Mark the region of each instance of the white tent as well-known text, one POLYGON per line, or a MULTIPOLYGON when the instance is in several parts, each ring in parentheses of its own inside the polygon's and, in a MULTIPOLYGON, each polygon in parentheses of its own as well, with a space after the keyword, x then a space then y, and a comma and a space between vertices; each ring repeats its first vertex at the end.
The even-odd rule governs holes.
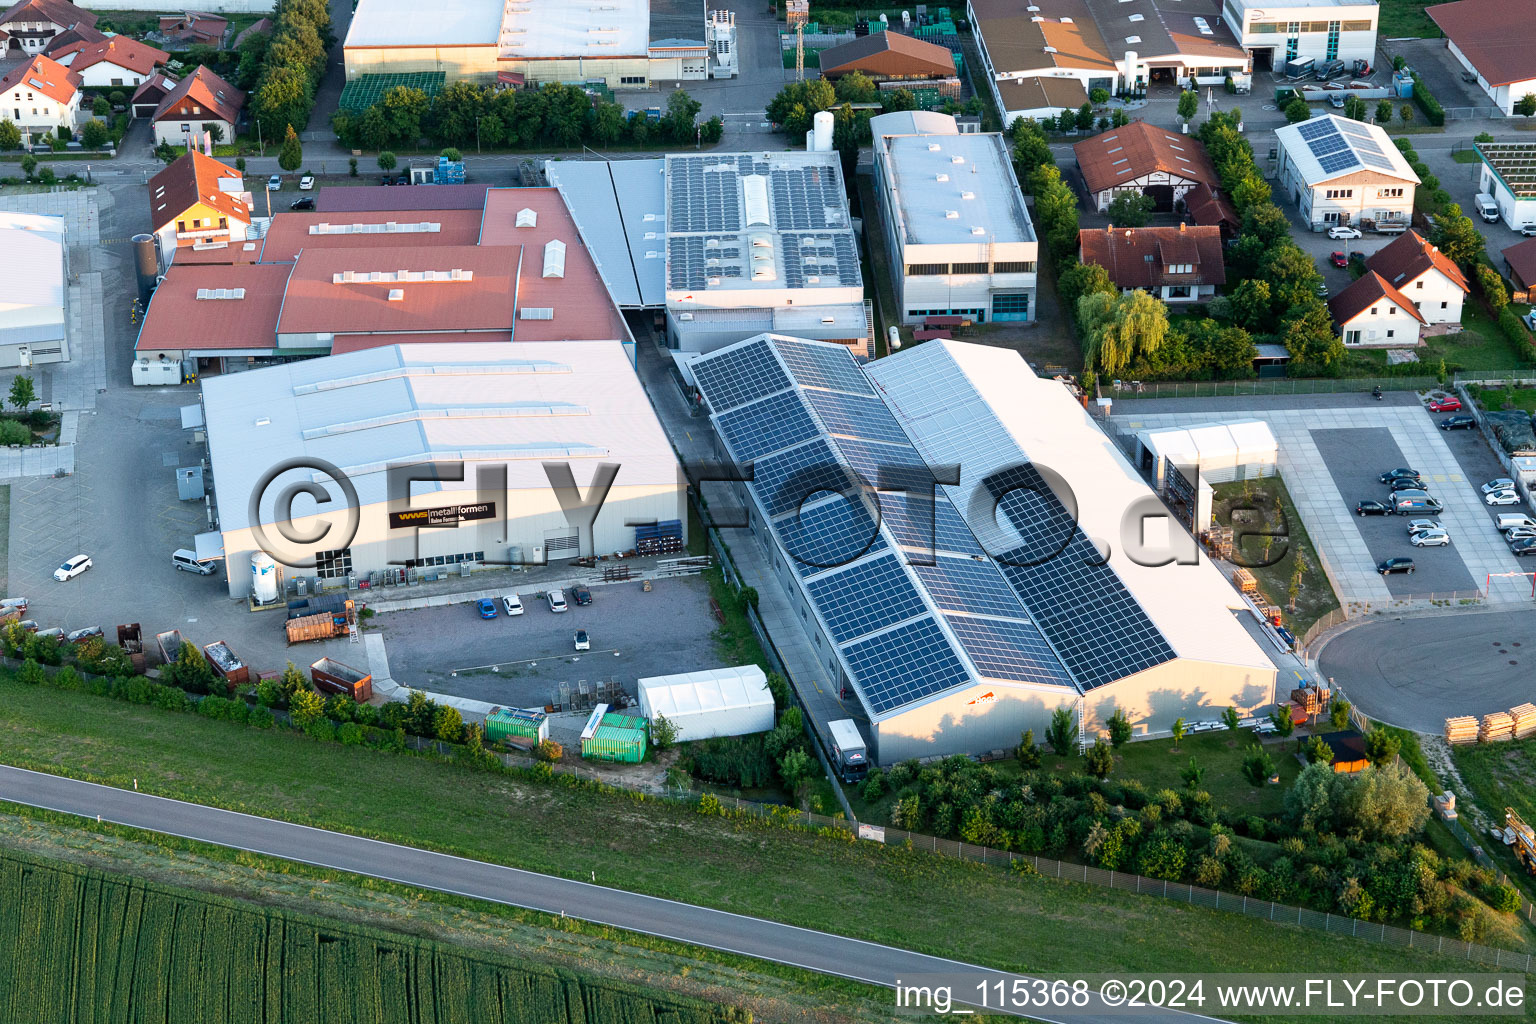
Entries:
POLYGON ((1138 433, 1140 465, 1144 468, 1152 470, 1157 488, 1163 489, 1168 464, 1197 467, 1201 478, 1216 483, 1275 475, 1278 458, 1278 444, 1268 424, 1259 420, 1142 430, 1138 433))
POLYGON ((754 665, 638 679, 638 705, 647 720, 662 714, 676 726, 678 741, 698 740, 712 737, 743 735, 772 729, 774 725, 774 702, 762 669, 754 665))

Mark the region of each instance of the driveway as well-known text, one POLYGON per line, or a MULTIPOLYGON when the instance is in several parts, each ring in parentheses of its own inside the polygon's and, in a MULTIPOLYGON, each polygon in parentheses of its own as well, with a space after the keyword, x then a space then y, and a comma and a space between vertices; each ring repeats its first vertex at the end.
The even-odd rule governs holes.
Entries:
MULTIPOLYGON (((1414 40, 1398 40, 1383 44, 1382 49, 1389 53, 1402 55, 1411 69, 1416 71, 1430 92, 1445 109, 1470 107, 1481 108, 1480 117, 1485 117, 1496 109, 1486 93, 1474 83, 1464 82, 1461 77, 1463 67, 1449 51, 1445 39, 1418 39, 1414 40)), ((1415 107, 1415 115, 1422 118, 1422 112, 1415 107)), ((1382 61, 1385 66, 1390 66, 1390 59, 1382 61)))

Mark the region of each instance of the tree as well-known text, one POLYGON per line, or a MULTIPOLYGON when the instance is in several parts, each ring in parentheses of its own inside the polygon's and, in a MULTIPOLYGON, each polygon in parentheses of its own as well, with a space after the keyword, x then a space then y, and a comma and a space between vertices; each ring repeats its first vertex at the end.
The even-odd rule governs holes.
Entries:
POLYGON ((1144 359, 1154 355, 1162 346, 1168 335, 1167 307, 1142 289, 1118 296, 1098 294, 1087 295, 1078 300, 1078 327, 1083 339, 1085 367, 1098 369, 1110 376, 1117 376, 1139 358, 1144 359))
POLYGON ((675 743, 677 736, 677 726, 664 715, 658 713, 652 721, 650 729, 652 743, 658 751, 664 751, 668 749, 675 743))
POLYGON ((432 729, 436 738, 445 742, 458 742, 463 738, 464 726, 461 714, 457 708, 446 705, 441 705, 436 708, 433 716, 432 729))
POLYGON ((0 150, 10 150, 19 147, 21 143, 21 132, 14 122, 8 119, 2 119, 0 123, 0 150))
POLYGON ((56 173, 51 166, 43 166, 38 175, 39 179, 42 184, 50 186, 54 184, 56 179, 56 173))
POLYGON ((1295 725, 1290 713, 1289 705, 1280 705, 1270 716, 1270 720, 1275 727, 1277 734, 1282 738, 1288 738, 1294 731, 1295 725))
POLYGON ((1365 101, 1357 96, 1352 95, 1346 98, 1344 109, 1344 115, 1348 118, 1356 121, 1365 122, 1367 115, 1367 106, 1365 101))
POLYGON ((1010 128, 1013 156, 1017 176, 1023 188, 1028 191, 1035 172, 1041 166, 1054 162, 1047 140, 1035 119, 1019 117, 1013 121, 1010 128))
POLYGON ((663 122, 673 141, 680 143, 696 142, 696 118, 703 105, 684 91, 679 89, 669 93, 663 122))
POLYGON ((10 405, 19 412, 24 410, 33 402, 37 400, 33 378, 29 376, 19 375, 13 379, 9 392, 8 400, 10 405))
POLYGON ((812 774, 812 758, 804 749, 796 748, 788 751, 779 759, 779 770, 786 786, 792 792, 798 790, 800 786, 812 774))
POLYGON ((881 95, 882 113, 916 110, 916 99, 914 93, 910 90, 904 88, 885 92, 881 95))
POLYGON ((1262 787, 1275 772, 1275 765, 1270 755, 1260 747, 1254 746, 1245 756, 1240 769, 1244 777, 1255 787, 1262 787))
POLYGON ((1523 95, 1521 99, 1515 103, 1512 109, 1515 114, 1526 117, 1536 116, 1536 94, 1527 93, 1523 95))
POLYGON ((1075 124, 1078 129, 1087 131, 1093 127, 1094 117, 1091 103, 1085 102, 1078 110, 1075 117, 1075 124))
POLYGON ((306 124, 312 98, 312 85, 304 70, 293 67, 270 65, 249 101, 253 118, 257 122, 258 134, 267 140, 275 141, 286 125, 306 124))
POLYGON ((1241 717, 1236 708, 1232 706, 1228 706, 1222 713, 1221 717, 1228 730, 1235 733, 1240 730, 1241 717))
POLYGON ((596 106, 593 117, 592 132, 594 140, 602 145, 610 145, 621 138, 624 130, 624 111, 620 104, 603 101, 596 106))
POLYGON ((1188 789, 1198 790, 1205 774, 1205 768, 1199 765, 1195 757, 1191 756, 1187 767, 1181 770, 1181 778, 1188 789))
POLYGON ((195 645, 184 641, 177 654, 176 660, 162 670, 162 675, 166 677, 171 684, 194 693, 208 693, 215 679, 212 670, 202 653, 195 645))
POLYGON ((1110 94, 1107 89, 1100 87, 1096 87, 1090 91, 1089 98, 1091 103, 1096 107, 1101 106, 1108 102, 1110 98, 1110 94))
POLYGON ((1098 738, 1085 754, 1086 768, 1089 774, 1099 779, 1107 778, 1114 766, 1114 756, 1112 747, 1104 742, 1102 738, 1098 738))
POLYGON ((318 694, 308 690, 302 690, 291 695, 288 700, 290 722, 301 731, 324 718, 324 701, 318 694))
POLYGON ((1312 111, 1306 101, 1298 96, 1289 101, 1283 110, 1288 122, 1294 124, 1309 120, 1312 111))
POLYGON ((1510 302, 1508 289, 1502 276, 1493 267, 1479 261, 1474 268, 1478 285, 1489 308, 1497 316, 1510 302))
POLYGON ((1066 756, 1073 752, 1076 743, 1078 728, 1072 708, 1058 707, 1053 711, 1050 724, 1047 731, 1047 739, 1055 753, 1060 756, 1066 756))
POLYGON ((878 97, 878 89, 874 82, 861 72, 854 71, 844 75, 836 82, 835 93, 837 100, 842 103, 866 103, 875 102, 878 97))
POLYGON ((386 173, 391 171, 397 166, 397 161, 394 153, 387 150, 380 152, 377 157, 377 163, 380 169, 386 173))
POLYGON ((222 143, 224 137, 224 130, 221 124, 214 122, 208 122, 201 125, 201 129, 208 134, 214 144, 222 143))
POLYGON ((442 150, 439 155, 443 159, 453 162, 462 162, 464 158, 460 149, 449 147, 442 150))
POLYGON ((235 168, 243 175, 246 169, 246 161, 244 157, 237 157, 235 161, 235 168))
POLYGON ((1041 763, 1041 752, 1034 740, 1033 729, 1027 729, 1021 735, 1021 740, 1016 750, 1016 759, 1022 769, 1028 770, 1038 768, 1041 763))
POLYGON ((1434 226, 1429 239, 1446 256, 1464 268, 1470 268, 1476 264, 1484 251, 1484 239, 1470 219, 1464 215, 1461 207, 1457 204, 1449 204, 1434 219, 1434 226))
POLYGON ((1122 746, 1132 738, 1133 728, 1123 709, 1117 708, 1113 715, 1109 718, 1107 724, 1112 746, 1117 749, 1122 746))
POLYGON ((1177 111, 1180 120, 1187 123, 1194 118, 1198 110, 1199 99, 1198 93, 1192 90, 1183 90, 1180 95, 1178 102, 1177 111))
POLYGON ((1389 124, 1393 117, 1393 106, 1390 99, 1384 98, 1378 102, 1375 112, 1375 121, 1380 124, 1389 124))
POLYGON ((111 113, 111 104, 105 96, 98 94, 91 100, 91 110, 92 114, 98 117, 105 117, 111 113))
POLYGON ((1349 702, 1341 700, 1336 700, 1330 706, 1330 720, 1335 730, 1343 730, 1349 726, 1351 706, 1349 702))
POLYGON ((1282 322, 1280 338, 1291 358, 1290 371, 1297 376, 1313 376, 1332 375, 1338 372, 1346 355, 1342 341, 1335 332, 1327 307, 1314 297, 1287 316, 1282 322))
POLYGON ((1403 104, 1400 109, 1399 113, 1402 123, 1406 126, 1411 122, 1414 116, 1412 106, 1408 104, 1403 104))
POLYGON ((97 118, 90 118, 81 128, 81 136, 84 147, 90 149, 102 149, 110 139, 110 132, 105 122, 97 118))
POLYGON ((1182 717, 1175 720, 1171 729, 1173 741, 1173 747, 1176 749, 1186 734, 1187 725, 1185 721, 1182 717))
MULTIPOLYGON (((348 163, 349 165, 349 175, 352 177, 358 177, 358 161, 356 157, 349 157, 348 163)), ((243 163, 243 160, 239 162, 243 163)))
POLYGON ((1367 756, 1373 765, 1380 768, 1392 763, 1396 760, 1401 746, 1401 739, 1383 727, 1378 726, 1366 734, 1364 743, 1367 756))
POLYGON ((1116 227, 1142 227, 1146 225, 1150 213, 1155 209, 1156 203, 1153 198, 1140 191, 1118 190, 1111 201, 1107 211, 1110 224, 1116 227))
POLYGON ((1332 766, 1334 753, 1330 745, 1326 743, 1320 735, 1312 735, 1303 748, 1303 753, 1311 765, 1320 763, 1332 766))
POLYGON ((296 132, 291 124, 288 124, 286 134, 278 158, 279 167, 291 173, 297 170, 302 164, 302 148, 296 132))
POLYGON ((424 124, 430 110, 431 102, 423 90, 402 86, 396 86, 385 91, 381 99, 384 118, 387 125, 391 144, 407 148, 414 148, 423 136, 424 124))
POLYGON ((429 117, 429 134, 441 146, 466 144, 477 137, 478 122, 486 107, 486 94, 484 89, 465 80, 446 85, 431 102, 429 117))
POLYGON ((1078 263, 1074 262, 1059 275, 1057 286, 1058 295, 1063 308, 1076 309, 1078 299, 1085 295, 1099 293, 1111 296, 1117 295, 1119 291, 1111 282, 1107 270, 1097 263, 1078 263))

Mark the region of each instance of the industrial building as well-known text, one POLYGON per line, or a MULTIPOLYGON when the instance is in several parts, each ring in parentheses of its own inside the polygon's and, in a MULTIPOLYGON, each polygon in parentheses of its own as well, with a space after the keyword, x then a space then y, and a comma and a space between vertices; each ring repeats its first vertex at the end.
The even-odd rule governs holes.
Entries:
POLYGON ((939 113, 878 115, 870 120, 874 139, 874 177, 901 323, 917 323, 929 316, 962 316, 977 323, 1035 320, 1038 242, 1015 176, 1009 146, 1001 134, 960 134, 953 118, 939 113))
POLYGON ((1228 423, 1212 423, 1186 428, 1172 427, 1139 431, 1136 436, 1136 459, 1140 469, 1150 476, 1157 492, 1191 532, 1197 534, 1211 527, 1214 508, 1213 484, 1272 476, 1278 473, 1278 443, 1266 421, 1247 420, 1228 423))
POLYGON ((738 485, 754 536, 801 617, 826 674, 799 683, 849 691, 878 763, 1012 747, 1027 727, 1042 736, 1056 708, 1072 709, 1090 736, 1121 708, 1141 735, 1166 733, 1177 718, 1213 717, 1229 704, 1248 712, 1273 702, 1276 669, 1238 618, 1251 613, 1089 415, 1058 381, 1037 378, 1015 352, 985 346, 937 340, 861 367, 845 348, 767 334, 701 357, 692 364, 724 457, 753 466, 752 482, 738 485), (959 483, 936 485, 931 466, 960 466, 959 483), (1167 564, 1173 552, 1188 552, 1187 564, 1167 564))
POLYGON ((1426 8, 1425 12, 1444 33, 1450 54, 1475 77, 1476 84, 1503 114, 1512 117, 1516 104, 1527 95, 1536 93, 1536 55, 1528 44, 1526 31, 1531 12, 1524 0, 1459 0, 1426 8))
POLYGON ((1509 228, 1517 231, 1528 225, 1536 224, 1536 143, 1522 142, 1479 142, 1474 145, 1481 160, 1478 191, 1490 195, 1498 208, 1500 217, 1509 228))
POLYGON ((686 522, 686 480, 621 343, 611 342, 447 343, 390 345, 203 380, 202 412, 214 485, 215 530, 195 539, 199 558, 227 558, 229 596, 244 598, 252 589, 252 556, 265 550, 284 578, 303 577, 324 587, 354 585, 372 574, 411 569, 468 572, 482 566, 555 561, 635 547, 636 523, 686 522), (564 467, 583 496, 612 472, 612 485, 594 518, 562 511, 569 495, 557 495, 549 466, 564 467), (327 498, 301 496, 286 508, 276 505, 288 487, 316 486, 327 498), (390 466, 406 466, 415 480, 403 495, 390 487, 390 466), (325 536, 326 550, 289 544, 285 536, 325 536), (356 493, 344 496, 328 473, 341 473, 356 493), (265 479, 282 465, 297 466, 265 479))
POLYGON ((0 251, 5 254, 5 272, 0 275, 0 368, 28 368, 36 365, 63 362, 70 358, 67 331, 67 281, 69 276, 64 220, 60 217, 0 211, 0 251))
POLYGON ((1274 130, 1280 150, 1278 175, 1280 191, 1298 205, 1302 220, 1317 232, 1334 225, 1359 225, 1366 228, 1408 226, 1411 222, 1415 188, 1421 182, 1382 127, 1327 114, 1300 123, 1282 126, 1274 130))
POLYGON ((1348 66, 1361 59, 1375 65, 1379 6, 1374 0, 1290 0, 1276 5, 1257 0, 1224 0, 1222 21, 1237 35, 1240 46, 1249 54, 1254 72, 1281 71, 1289 60, 1311 57, 1319 67, 1327 61, 1343 60, 1348 66))
POLYGON ((648 88, 653 81, 680 81, 734 76, 737 69, 734 21, 729 12, 707 18, 704 3, 691 0, 616 0, 601 4, 573 4, 555 0, 449 0, 424 14, 411 0, 359 0, 342 47, 347 80, 370 74, 443 73, 447 80, 518 86, 548 83, 599 84, 612 90, 648 88))

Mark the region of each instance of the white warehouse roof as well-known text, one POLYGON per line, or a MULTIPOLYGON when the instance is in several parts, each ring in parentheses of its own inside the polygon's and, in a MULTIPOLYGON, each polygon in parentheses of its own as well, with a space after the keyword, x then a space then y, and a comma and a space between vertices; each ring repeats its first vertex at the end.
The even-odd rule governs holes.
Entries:
MULTIPOLYGON (((208 378, 202 382, 210 454, 218 487, 221 530, 226 532, 250 526, 247 503, 261 476, 288 459, 322 460, 345 472, 357 489, 359 507, 388 500, 386 467, 389 463, 463 460, 505 465, 508 490, 550 488, 543 461, 569 462, 577 485, 586 492, 601 461, 620 465, 614 486, 677 486, 681 475, 672 450, 620 341, 605 342, 433 343, 381 347, 208 378)), ((262 490, 273 499, 288 483, 310 480, 334 488, 313 471, 289 470, 262 490)), ((471 466, 465 484, 415 484, 414 493, 475 485, 471 466)), ((302 499, 295 503, 295 518, 315 513, 302 499)), ((270 505, 262 504, 261 521, 274 522, 270 505)))
POLYGON ((1364 171, 1377 172, 1418 185, 1420 180, 1385 131, 1380 127, 1329 114, 1277 128, 1276 137, 1307 185, 1312 186, 1346 175, 1364 171))
POLYGON ((1208 424, 1187 428, 1170 428, 1150 429, 1139 432, 1138 438, 1143 445, 1160 457, 1172 459, 1176 462, 1201 463, 1212 461, 1241 465, 1261 462, 1272 464, 1278 457, 1278 443, 1267 423, 1256 419, 1225 424, 1208 424))
POLYGON ((359 0, 350 22, 343 48, 379 47, 494 46, 502 23, 503 4, 497 0, 446 0, 424 11, 416 0, 359 0))
POLYGON ((0 211, 0 253, 5 253, 5 270, 0 275, 0 338, 8 345, 61 338, 64 333, 65 272, 64 218, 0 211))
POLYGON ((662 714, 678 727, 678 738, 690 740, 729 735, 740 735, 772 729, 774 722, 774 701, 763 670, 755 664, 682 674, 642 678, 637 681, 639 706, 648 719, 662 714))
POLYGON ((875 141, 885 149, 905 243, 922 245, 1010 243, 1037 241, 1013 172, 1007 145, 1000 134, 891 135, 875 141))
POLYGON ((546 178, 561 194, 616 304, 622 308, 659 308, 665 305, 666 276, 665 161, 661 157, 635 160, 547 160, 544 164, 546 178))
POLYGON ((498 47, 504 59, 645 57, 648 53, 650 12, 647 0, 604 0, 600 3, 572 3, 565 0, 449 0, 426 9, 411 0, 360 0, 352 19, 344 46, 348 48, 413 48, 437 46, 475 46, 498 47))

